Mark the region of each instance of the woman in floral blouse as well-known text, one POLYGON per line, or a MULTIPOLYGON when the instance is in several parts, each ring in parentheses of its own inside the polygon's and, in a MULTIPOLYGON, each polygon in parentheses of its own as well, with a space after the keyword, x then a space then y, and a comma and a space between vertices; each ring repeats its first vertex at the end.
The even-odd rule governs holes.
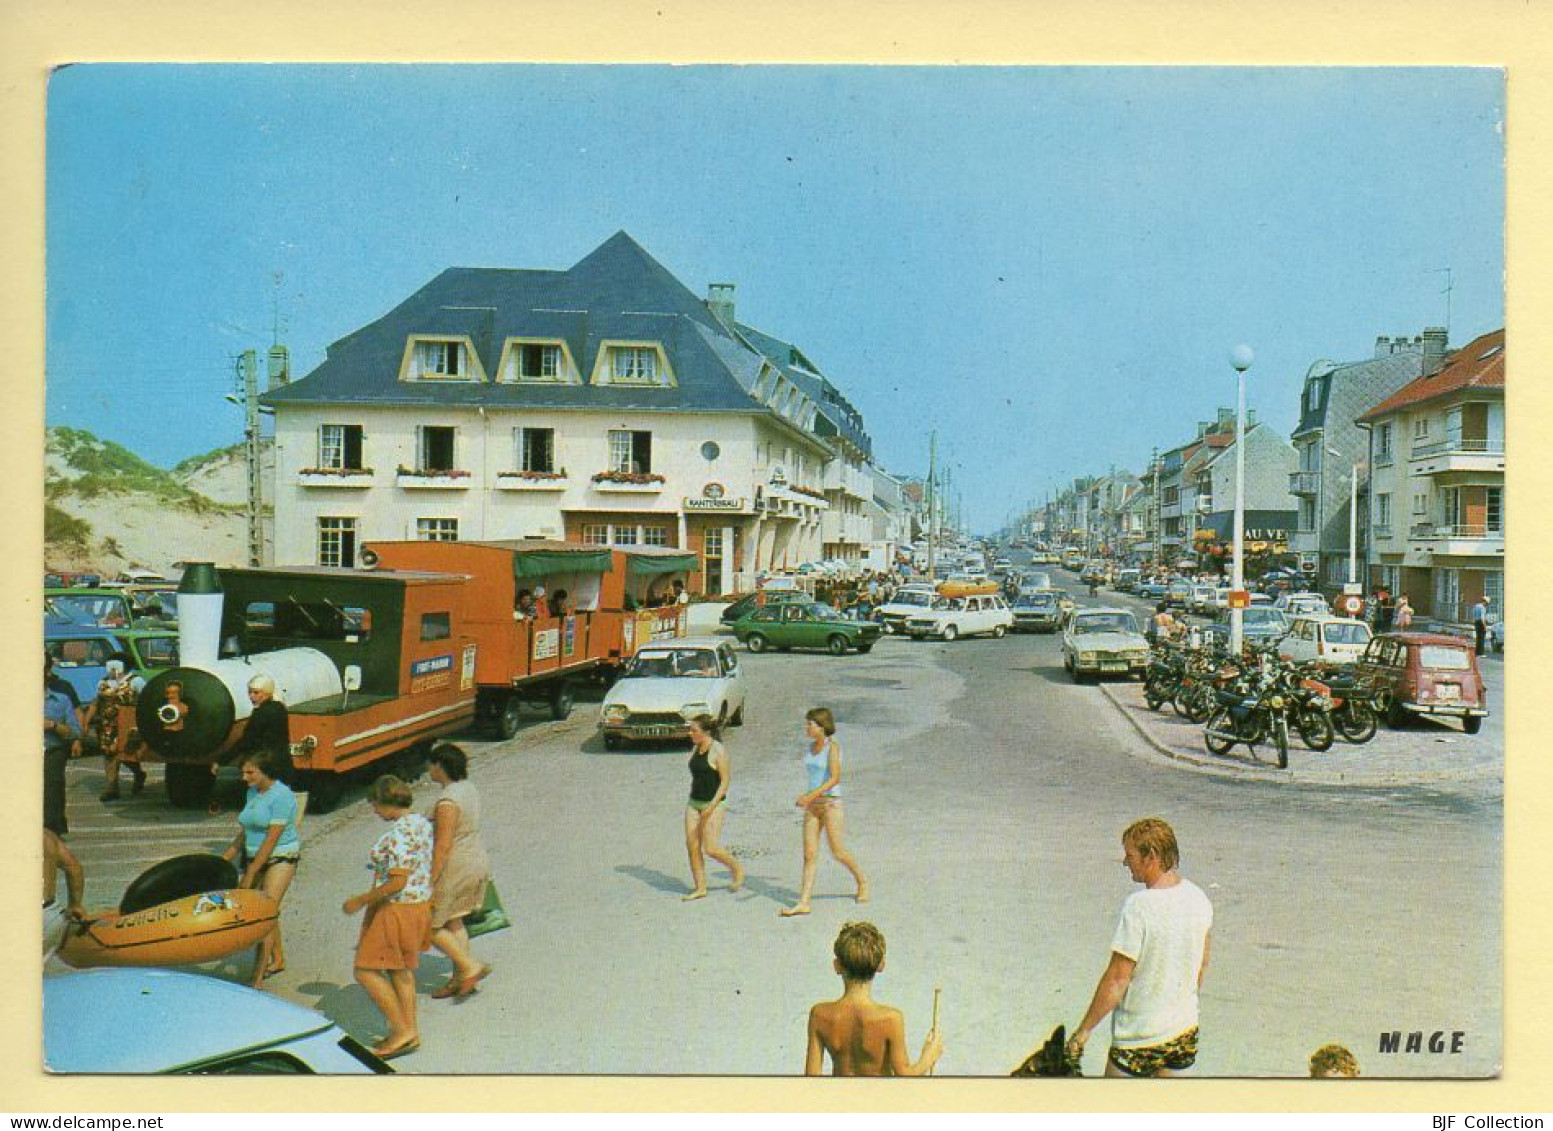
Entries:
POLYGON ((409 785, 390 774, 375 781, 368 798, 378 817, 393 824, 369 853, 368 865, 375 876, 372 888, 343 902, 346 915, 367 908, 355 956, 355 977, 388 1020, 389 1033, 372 1051, 386 1060, 418 1050, 414 973, 421 953, 430 946, 432 881, 433 827, 428 819, 411 811, 413 798, 409 785))

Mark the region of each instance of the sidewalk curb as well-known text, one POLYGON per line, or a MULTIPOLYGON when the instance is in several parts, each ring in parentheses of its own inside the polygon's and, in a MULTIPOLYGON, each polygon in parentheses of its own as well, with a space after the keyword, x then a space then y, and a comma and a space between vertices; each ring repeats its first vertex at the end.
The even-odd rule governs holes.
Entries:
POLYGON ((1249 780, 1288 783, 1296 780, 1292 770, 1279 770, 1273 767, 1256 768, 1210 759, 1206 756, 1199 758, 1176 750, 1162 743, 1153 736, 1113 691, 1110 685, 1102 683, 1097 686, 1109 701, 1151 748, 1172 761, 1193 767, 1211 775, 1249 780))

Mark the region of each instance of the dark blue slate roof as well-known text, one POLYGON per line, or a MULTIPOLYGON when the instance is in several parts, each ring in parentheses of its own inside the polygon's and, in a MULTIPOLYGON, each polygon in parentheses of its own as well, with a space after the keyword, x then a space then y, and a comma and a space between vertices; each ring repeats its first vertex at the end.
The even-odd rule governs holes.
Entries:
POLYGON ((865 453, 871 454, 871 440, 862 427, 861 415, 829 380, 819 373, 818 369, 797 346, 741 323, 736 323, 737 331, 751 346, 762 354, 818 406, 820 415, 816 419, 815 433, 826 438, 839 434, 865 453))
POLYGON ((330 345, 324 362, 300 380, 265 394, 263 402, 279 407, 314 403, 535 408, 613 408, 653 411, 763 411, 748 389, 760 364, 757 356, 739 360, 752 349, 727 331, 697 297, 622 230, 567 271, 450 267, 387 314, 330 345), (400 382, 397 378, 406 345, 412 335, 468 335, 488 378, 487 382, 446 380, 400 382), (587 384, 603 342, 614 339, 661 341, 674 371, 677 387, 629 387, 587 384), (509 336, 564 339, 582 375, 584 385, 494 382, 503 346, 509 336))

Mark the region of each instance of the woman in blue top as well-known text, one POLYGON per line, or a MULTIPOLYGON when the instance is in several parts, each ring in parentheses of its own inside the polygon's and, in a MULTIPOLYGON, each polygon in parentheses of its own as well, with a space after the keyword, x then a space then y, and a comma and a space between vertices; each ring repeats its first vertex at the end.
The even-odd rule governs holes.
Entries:
POLYGON ((835 738, 836 727, 832 711, 822 707, 806 712, 806 742, 803 749, 803 760, 809 787, 794 803, 804 811, 803 834, 803 864, 801 888, 796 905, 778 911, 784 917, 808 914, 818 861, 820 834, 823 828, 833 857, 850 871, 857 885, 856 901, 863 904, 869 900, 869 884, 860 867, 844 846, 845 823, 841 797, 841 749, 835 738))
POLYGON ((278 911, 295 873, 301 852, 297 826, 298 804, 294 792, 279 779, 274 754, 265 749, 247 755, 242 762, 242 778, 249 788, 239 820, 239 834, 222 854, 228 860, 237 859, 241 870, 240 886, 261 890, 277 903, 276 928, 257 945, 251 985, 260 989, 265 979, 284 970, 285 962, 278 911))

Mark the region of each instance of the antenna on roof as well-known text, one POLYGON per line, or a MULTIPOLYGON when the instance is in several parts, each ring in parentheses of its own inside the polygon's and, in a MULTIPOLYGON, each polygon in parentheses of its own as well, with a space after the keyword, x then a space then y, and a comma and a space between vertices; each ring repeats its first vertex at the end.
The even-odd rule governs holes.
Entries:
POLYGON ((1452 268, 1445 267, 1438 269, 1433 269, 1427 273, 1444 273, 1447 277, 1445 288, 1440 293, 1445 295, 1446 301, 1445 327, 1448 335, 1450 327, 1451 311, 1451 294, 1453 290, 1453 281, 1452 268))

